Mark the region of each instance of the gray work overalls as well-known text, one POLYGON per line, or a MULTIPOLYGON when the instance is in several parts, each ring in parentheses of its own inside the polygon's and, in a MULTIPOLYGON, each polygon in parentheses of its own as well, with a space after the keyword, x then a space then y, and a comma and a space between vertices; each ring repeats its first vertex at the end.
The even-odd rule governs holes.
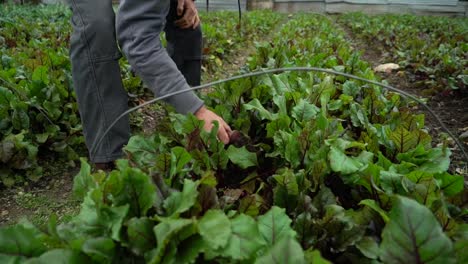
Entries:
MULTIPOLYGON (((115 18, 111 0, 68 0, 73 13, 72 19, 73 33, 71 39, 70 55, 72 64, 73 81, 78 103, 85 139, 88 149, 93 147, 110 124, 122 113, 128 109, 128 97, 123 87, 118 61, 121 56, 116 41, 116 32, 121 47, 135 72, 139 75, 156 96, 160 96, 196 85, 200 83, 202 36, 200 27, 194 29, 180 29, 175 26, 177 1, 163 0, 121 0, 116 27, 115 18), (163 28, 168 42, 167 52, 161 45, 159 37, 163 28)), ((90 158, 92 162, 99 163, 108 162, 122 157, 122 147, 127 143, 130 136, 129 120, 126 116, 114 126, 90 158)), ((204 104, 192 91, 168 98, 167 102, 171 104, 181 113, 195 112, 204 104)))

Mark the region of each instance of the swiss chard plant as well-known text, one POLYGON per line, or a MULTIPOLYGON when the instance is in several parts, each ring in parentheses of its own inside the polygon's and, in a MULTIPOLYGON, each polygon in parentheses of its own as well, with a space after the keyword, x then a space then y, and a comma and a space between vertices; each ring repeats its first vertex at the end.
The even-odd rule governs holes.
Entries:
POLYGON ((42 169, 38 164, 38 153, 62 153, 62 156, 71 161, 77 160, 76 146, 84 144, 80 134, 81 126, 75 101, 72 91, 67 46, 70 29, 67 10, 61 6, 46 8, 16 7, 9 5, 1 5, 0 10, 1 17, 0 24, 0 60, 0 166, 0 184, 8 186, 28 180, 37 181, 42 175, 42 169))

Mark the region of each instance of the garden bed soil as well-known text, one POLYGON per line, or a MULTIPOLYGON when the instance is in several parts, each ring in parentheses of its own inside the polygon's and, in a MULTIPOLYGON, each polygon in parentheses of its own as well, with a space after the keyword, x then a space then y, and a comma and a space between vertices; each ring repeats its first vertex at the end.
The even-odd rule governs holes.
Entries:
POLYGON ((25 219, 39 226, 45 226, 50 215, 54 214, 58 216, 58 221, 65 221, 70 218, 78 212, 79 202, 74 199, 72 194, 73 178, 78 172, 80 168, 69 168, 66 164, 62 164, 64 169, 57 171, 50 171, 51 167, 45 169, 47 176, 45 176, 35 183, 31 183, 25 186, 0 189, 0 226, 5 225, 13 224, 23 219, 25 219))

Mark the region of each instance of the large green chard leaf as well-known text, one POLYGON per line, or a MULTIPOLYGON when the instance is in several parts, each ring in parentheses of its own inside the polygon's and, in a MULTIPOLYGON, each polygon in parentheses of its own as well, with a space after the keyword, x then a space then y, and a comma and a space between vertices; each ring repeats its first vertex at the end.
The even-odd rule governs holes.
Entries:
POLYGON ((440 225, 429 209, 410 199, 403 197, 397 197, 389 216, 390 220, 385 227, 382 234, 382 240, 380 258, 384 263, 455 263, 452 241, 444 234, 440 225))
POLYGON ((277 183, 277 185, 274 190, 274 204, 283 208, 287 208, 288 210, 292 210, 297 202, 297 197, 299 194, 299 186, 296 179, 296 176, 292 170, 288 169, 283 169, 273 176, 273 177, 277 183))
POLYGON ((131 160, 140 166, 149 166, 154 165, 156 158, 159 153, 163 153, 165 146, 169 141, 168 139, 163 136, 159 134, 155 134, 149 138, 144 137, 139 135, 131 137, 128 143, 125 148, 125 150, 131 160))
POLYGON ((380 174, 380 183, 383 190, 388 194, 406 194, 407 192, 404 185, 403 186, 403 182, 406 178, 403 175, 393 171, 381 171, 380 174))
POLYGON ((98 237, 96 238, 92 238, 85 241, 82 247, 82 251, 89 256, 95 261, 99 263, 109 263, 113 261, 116 250, 116 246, 114 242, 111 238, 107 237, 98 237))
POLYGON ((218 210, 209 210, 199 221, 198 226, 200 235, 201 235, 205 242, 207 244, 213 249, 215 250, 221 247, 225 247, 227 244, 232 232, 231 227, 231 223, 229 219, 222 211, 218 210))
POLYGON ((172 122, 171 122, 176 132, 182 135, 186 135, 195 131, 203 128, 203 121, 202 121, 198 119, 192 114, 185 115, 179 114, 171 113, 170 118, 172 122))
POLYGON ((272 246, 284 238, 296 238, 296 233, 291 227, 292 220, 285 214, 285 209, 274 206, 266 213, 258 218, 259 231, 261 235, 267 243, 267 245, 272 246))
POLYGON ((273 157, 279 155, 288 161, 293 167, 297 167, 301 162, 300 157, 301 153, 300 152, 300 148, 299 143, 297 139, 297 135, 280 130, 274 136, 274 140, 276 148, 274 152, 268 155, 273 157))
POLYGON ((176 236, 186 228, 188 228, 195 223, 190 219, 178 219, 168 218, 166 219, 162 219, 161 223, 160 223, 154 227, 154 231, 157 241, 157 247, 152 258, 147 263, 155 263, 153 264, 160 263, 165 257, 166 249, 170 246, 172 239, 176 236))
POLYGON ((330 146, 330 151, 328 157, 330 161, 330 165, 333 171, 337 172, 341 172, 343 174, 351 174, 365 169, 368 163, 371 163, 373 158, 373 154, 367 151, 363 151, 356 157, 346 155, 345 150, 350 148, 355 147, 363 148, 363 144, 358 142, 351 142, 341 139, 336 139, 336 140, 329 142, 330 146))
POLYGON ((272 85, 274 89, 273 91, 273 95, 279 95, 283 94, 289 90, 290 90, 288 83, 288 76, 285 74, 274 74, 270 76, 271 83, 271 87, 272 85))
POLYGON ((365 199, 360 202, 359 205, 364 205, 372 209, 380 215, 380 216, 385 222, 386 223, 390 220, 386 211, 383 210, 377 203, 377 201, 370 199, 365 199))
POLYGON ((365 256, 370 259, 376 259, 378 258, 380 254, 380 250, 379 246, 377 242, 374 238, 370 237, 363 237, 356 245, 356 246, 361 252, 365 256))
POLYGON ((325 214, 322 219, 319 219, 314 227, 314 231, 318 239, 322 249, 328 249, 334 252, 344 252, 349 247, 354 245, 361 240, 364 234, 366 226, 362 225, 355 218, 355 214, 360 214, 357 212, 353 212, 351 209, 347 211, 343 208, 337 205, 329 205, 325 207, 325 214), (326 232, 326 237, 321 238, 322 232, 326 232))
POLYGON ((243 106, 246 110, 251 111, 253 110, 258 112, 259 116, 262 120, 265 119, 270 120, 274 120, 277 118, 277 114, 274 114, 269 111, 263 107, 263 106, 258 99, 253 99, 252 101, 248 103, 243 105, 243 106))
POLYGON ((347 156, 344 152, 333 146, 331 146, 330 149, 329 155, 330 165, 333 171, 338 172, 340 172, 344 174, 349 174, 354 173, 362 169, 363 169, 364 164, 357 159, 356 158, 347 156))
POLYGON ((404 186, 408 189, 410 196, 420 203, 425 205, 429 208, 431 208, 434 202, 441 200, 441 194, 438 187, 435 179, 432 178, 430 179, 423 180, 416 184, 412 186, 404 186))
POLYGON ((231 220, 232 233, 230 237, 226 246, 216 251, 216 253, 211 253, 211 256, 215 255, 219 255, 237 260, 246 260, 252 258, 257 251, 265 245, 265 243, 260 234, 258 228, 257 224, 254 219, 249 216, 242 214, 231 220))
POLYGON ((28 257, 36 257, 40 255, 46 251, 46 247, 44 245, 45 234, 32 225, 28 223, 24 223, 9 227, 0 227, 0 259, 3 258, 9 261, 12 259, 16 259, 21 256, 28 257))
POLYGON ((396 148, 399 153, 404 153, 416 147, 418 143, 418 135, 417 131, 409 131, 403 127, 399 127, 394 130, 392 130, 389 136, 390 138, 393 142, 396 148))
POLYGON ((437 174, 436 173, 435 177, 439 182, 440 187, 443 192, 448 196, 453 196, 463 191, 464 187, 464 177, 460 175, 452 175, 446 172, 445 173, 437 174))
POLYGON ((185 178, 182 192, 173 192, 164 202, 164 207, 168 216, 172 216, 176 217, 182 213, 187 211, 194 206, 197 200, 198 194, 197 187, 199 183, 186 179, 185 178))
POLYGON ((369 125, 369 121, 366 113, 362 106, 356 103, 351 103, 350 108, 350 115, 353 126, 358 127, 365 128, 369 125))
POLYGON ((147 212, 153 205, 157 197, 155 184, 154 185, 150 176, 138 169, 129 167, 128 161, 120 160, 116 163, 121 172, 117 174, 112 173, 106 183, 104 188, 111 188, 117 186, 121 186, 121 188, 114 189, 112 195, 113 195, 112 200, 116 206, 129 204, 132 216, 145 216, 147 212))
POLYGON ((49 74, 48 68, 45 66, 38 66, 34 71, 32 75, 32 81, 35 82, 42 82, 42 83, 47 85, 50 83, 49 74))
POLYGON ((229 158, 229 160, 243 169, 245 169, 254 166, 258 166, 257 156, 256 153, 250 152, 249 152, 244 145, 242 148, 237 148, 231 145, 227 150, 227 154, 229 158))
POLYGON ((446 148, 434 148, 426 151, 422 145, 418 145, 414 150, 403 153, 397 154, 397 159, 402 162, 407 162, 419 166, 419 170, 434 174, 446 172, 449 168, 451 151, 446 148))
POLYGON ((275 243, 265 255, 257 259, 255 263, 258 264, 284 263, 296 264, 306 263, 305 260, 304 253, 299 243, 293 238, 289 236, 284 236, 275 243))
POLYGON ((319 108, 303 99, 301 99, 293 109, 292 112, 292 116, 299 122, 306 121, 310 121, 310 120, 315 118, 317 114, 320 110, 319 108))
POLYGON ((170 176, 172 177, 184 171, 185 167, 192 159, 191 155, 182 147, 175 147, 171 149, 171 163, 170 176))
POLYGON ((278 111, 278 115, 288 115, 287 100, 286 96, 282 95, 278 95, 273 97, 273 101, 274 103, 278 108, 277 113, 278 111))
POLYGON ((354 97, 356 97, 361 90, 361 87, 357 85, 354 81, 347 81, 343 84, 342 88, 343 90, 343 94, 348 95, 354 97))
POLYGON ((128 204, 121 206, 109 206, 103 203, 104 199, 103 194, 99 189, 94 189, 88 193, 81 205, 80 213, 70 222, 58 227, 58 235, 65 241, 82 241, 78 243, 81 244, 86 237, 110 237, 116 241, 120 241, 120 233, 124 220, 128 214, 129 208, 128 204))
MULTIPOLYGON (((40 257, 31 259, 21 263, 28 264, 73 264, 90 263, 90 258, 83 254, 79 252, 73 250, 67 249, 53 249, 41 255, 40 257)), ((1 261, 1 256, 0 259, 1 261)), ((6 262, 1 262, 4 263, 6 262)))
POLYGON ((143 256, 145 252, 146 252, 156 247, 156 242, 155 238, 153 234, 154 221, 153 221, 148 218, 145 217, 141 218, 134 218, 130 219, 127 223, 127 229, 128 245, 131 250, 138 256, 143 256))
POLYGON ((277 131, 283 130, 288 131, 289 127, 291 123, 291 118, 287 115, 279 115, 278 118, 268 123, 266 127, 267 133, 267 137, 269 138, 273 138, 275 135, 277 131))

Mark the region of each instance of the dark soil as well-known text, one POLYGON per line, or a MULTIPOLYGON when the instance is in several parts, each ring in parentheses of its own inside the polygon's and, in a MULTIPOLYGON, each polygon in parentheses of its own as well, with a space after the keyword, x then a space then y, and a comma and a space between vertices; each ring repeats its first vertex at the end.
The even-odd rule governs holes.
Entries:
POLYGON ((60 222, 65 221, 69 219, 78 212, 79 203, 73 198, 72 194, 73 178, 80 171, 78 167, 71 168, 62 162, 56 162, 55 164, 45 168, 44 176, 38 182, 6 189, 0 189, 0 225, 6 225, 15 223, 22 219, 26 219, 31 222, 40 226, 45 226, 50 215, 56 213, 60 222))

